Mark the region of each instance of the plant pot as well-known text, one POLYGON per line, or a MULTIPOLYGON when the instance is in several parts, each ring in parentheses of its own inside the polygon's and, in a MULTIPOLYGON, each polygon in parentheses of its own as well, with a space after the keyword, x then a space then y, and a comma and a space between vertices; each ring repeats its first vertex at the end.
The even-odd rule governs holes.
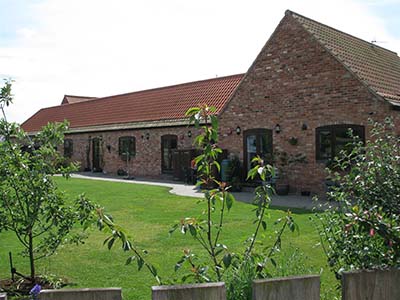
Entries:
POLYGON ((275 191, 277 195, 288 195, 290 187, 289 184, 281 183, 277 183, 275 186, 275 191))

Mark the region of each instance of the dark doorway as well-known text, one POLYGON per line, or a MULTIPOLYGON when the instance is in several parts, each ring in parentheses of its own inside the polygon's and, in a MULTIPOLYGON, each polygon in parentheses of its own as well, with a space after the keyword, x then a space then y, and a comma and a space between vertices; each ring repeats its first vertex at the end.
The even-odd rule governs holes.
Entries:
POLYGON ((92 171, 95 172, 100 172, 102 171, 100 162, 101 160, 101 139, 99 138, 93 138, 92 141, 92 171))
POLYGON ((198 151, 194 149, 180 149, 178 150, 173 150, 172 153, 172 157, 173 179, 176 180, 188 182, 191 174, 191 163, 192 159, 199 155, 198 151))
POLYGON ((162 173, 169 173, 169 174, 173 172, 172 153, 173 150, 177 149, 177 141, 178 139, 176 135, 165 135, 161 137, 161 153, 162 173))
POLYGON ((267 163, 272 163, 272 130, 266 129, 251 129, 244 132, 244 165, 246 173, 251 169, 252 165, 251 161, 257 155, 261 157, 267 163))

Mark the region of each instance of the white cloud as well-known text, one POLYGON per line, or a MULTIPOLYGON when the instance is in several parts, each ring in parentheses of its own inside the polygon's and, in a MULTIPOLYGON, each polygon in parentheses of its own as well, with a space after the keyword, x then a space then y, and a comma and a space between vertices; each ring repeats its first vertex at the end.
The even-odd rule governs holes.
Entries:
POLYGON ((118 1, 88 0, 46 0, 26 7, 35 18, 34 26, 20 28, 17 33, 17 40, 8 48, 0 48, 1 76, 10 76, 16 80, 14 87, 15 103, 8 111, 11 120, 22 121, 41 108, 59 104, 64 94, 72 94, 92 96, 103 96, 200 79, 245 72, 283 16, 286 8, 367 40, 387 41, 384 47, 400 52, 400 42, 389 35, 383 21, 375 16, 368 5, 353 1, 305 1, 287 0, 276 2, 261 0, 246 1, 210 0, 197 1, 177 0, 118 1))

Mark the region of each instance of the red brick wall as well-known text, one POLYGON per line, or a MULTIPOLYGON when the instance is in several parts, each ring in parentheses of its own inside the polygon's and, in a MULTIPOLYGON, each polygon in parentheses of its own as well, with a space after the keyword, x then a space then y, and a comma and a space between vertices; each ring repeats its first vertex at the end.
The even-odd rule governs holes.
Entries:
POLYGON ((119 137, 126 136, 134 136, 136 140, 136 156, 129 161, 130 174, 134 176, 142 176, 159 177, 161 174, 161 136, 168 134, 173 134, 178 136, 178 149, 183 149, 192 148, 192 143, 197 130, 183 126, 181 127, 173 127, 116 131, 110 131, 94 133, 89 133, 69 134, 65 137, 73 139, 73 152, 72 161, 77 161, 81 163, 81 171, 86 169, 92 170, 92 151, 91 140, 96 137, 101 138, 101 147, 102 159, 101 166, 104 172, 116 174, 118 169, 122 169, 126 170, 126 162, 121 159, 119 155, 119 137), (190 129, 193 134, 190 139, 187 134, 190 129), (149 133, 149 139, 141 138, 147 133, 149 133))
MULTIPOLYGON (((325 163, 315 161, 315 129, 320 126, 335 124, 357 124, 367 126, 369 117, 379 120, 390 114, 395 114, 399 125, 399 111, 392 112, 389 105, 372 94, 307 32, 290 16, 285 16, 251 67, 229 103, 220 117, 221 134, 220 147, 228 149, 243 159, 243 134, 239 135, 229 133, 238 126, 243 130, 255 128, 263 128, 274 129, 275 125, 279 124, 281 128, 281 133, 273 133, 273 148, 285 151, 289 154, 295 154, 302 153, 306 155, 308 163, 292 166, 288 173, 291 189, 299 191, 308 190, 319 194, 324 188, 322 183, 325 177, 325 163), (294 146, 288 142, 290 137, 298 138, 298 144, 294 146), (302 130, 302 123, 307 124, 308 130, 302 130)), ((366 130, 368 138, 368 128, 366 130)))

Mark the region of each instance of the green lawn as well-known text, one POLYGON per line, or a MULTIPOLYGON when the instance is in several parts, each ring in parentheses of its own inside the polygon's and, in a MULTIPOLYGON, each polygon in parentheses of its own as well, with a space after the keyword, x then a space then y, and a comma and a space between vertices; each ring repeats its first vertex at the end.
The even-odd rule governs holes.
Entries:
MULTIPOLYGON (((197 216, 202 210, 202 204, 197 204, 198 199, 173 195, 168 192, 168 188, 122 183, 117 183, 89 180, 55 178, 61 190, 65 190, 70 199, 80 193, 85 193, 88 198, 104 206, 108 212, 112 214, 116 222, 125 227, 138 244, 149 251, 149 259, 158 267, 160 275, 164 278, 172 278, 174 274, 174 266, 185 248, 200 249, 189 236, 184 236, 178 232, 170 237, 167 232, 171 226, 185 216, 197 216)), ((135 263, 125 267, 125 262, 128 255, 116 247, 110 251, 103 244, 106 234, 92 229, 89 238, 84 245, 76 246, 69 245, 59 249, 58 253, 51 258, 38 262, 38 273, 45 274, 55 274, 66 278, 76 287, 122 287, 124 299, 151 299, 151 286, 157 284, 145 269, 138 273, 135 263)), ((306 268, 318 272, 322 270, 322 288, 326 290, 326 286, 333 286, 335 279, 326 267, 325 260, 321 247, 315 246, 318 242, 318 235, 310 219, 312 213, 301 211, 294 211, 294 217, 300 228, 300 234, 286 233, 283 240, 283 248, 286 253, 298 247, 304 255, 299 265, 304 264, 306 268)), ((253 230, 252 221, 254 217, 252 205, 236 202, 227 217, 222 239, 224 243, 234 251, 243 250, 243 243, 253 230)), ((17 255, 19 248, 15 237, 10 233, 2 232, 0 236, 0 278, 9 277, 8 252, 12 251, 14 255, 14 262, 18 271, 28 273, 28 262, 17 255)), ((284 210, 276 209, 271 209, 268 225, 272 224, 264 242, 268 244, 268 237, 274 229, 273 221, 284 214, 284 210)), ((285 261, 284 257, 279 261, 285 261)))

